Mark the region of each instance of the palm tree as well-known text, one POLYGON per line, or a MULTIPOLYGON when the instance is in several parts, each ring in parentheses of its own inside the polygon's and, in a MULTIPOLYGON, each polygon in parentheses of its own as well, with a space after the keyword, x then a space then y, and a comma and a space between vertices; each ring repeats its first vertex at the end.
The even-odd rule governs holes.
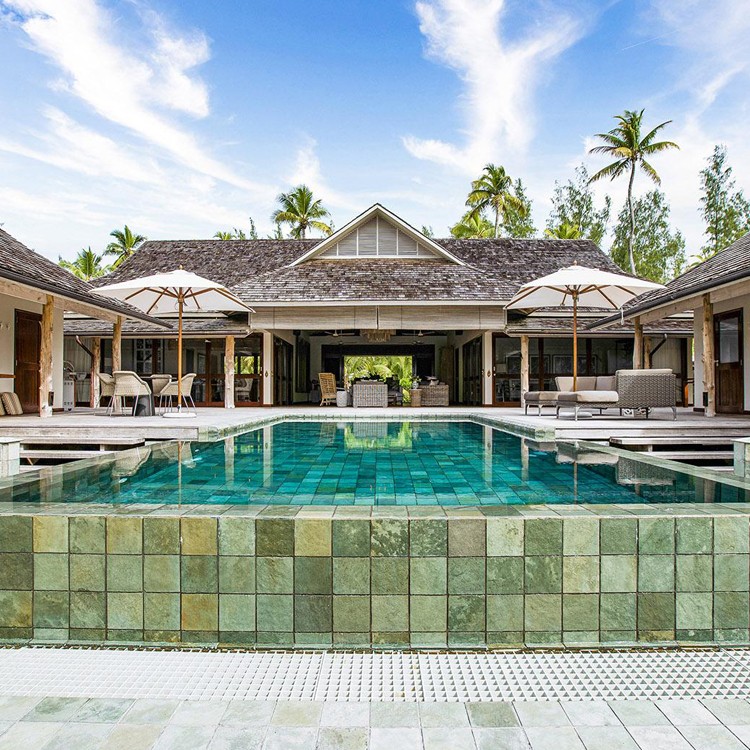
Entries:
POLYGON ((547 238, 556 239, 566 239, 570 240, 581 239, 583 236, 580 227, 567 222, 563 222, 555 227, 546 229, 544 233, 547 238))
POLYGON ((234 234, 230 231, 220 231, 222 230, 216 232, 213 236, 213 238, 224 240, 230 240, 234 239, 234 234))
POLYGON ((469 212, 462 217, 460 221, 450 228, 450 232, 453 237, 461 239, 486 238, 493 237, 493 224, 480 214, 476 214, 469 212))
POLYGON ((309 228, 317 229, 327 236, 332 233, 331 226, 320 220, 330 216, 329 212, 322 204, 321 199, 313 199, 313 194, 311 189, 305 185, 299 185, 288 193, 282 193, 277 196, 277 201, 282 207, 275 211, 271 217, 272 221, 278 225, 282 223, 291 225, 291 235, 296 238, 304 239, 309 228))
POLYGON ((624 114, 615 116, 618 123, 616 127, 606 133, 596 134, 605 144, 590 149, 589 154, 599 153, 614 157, 615 161, 605 167, 591 177, 589 183, 607 177, 613 180, 629 172, 627 203, 630 219, 630 229, 628 237, 628 260, 631 273, 636 273, 633 249, 635 230, 635 220, 632 193, 636 170, 639 166, 657 186, 661 183, 661 178, 645 157, 663 151, 679 147, 676 143, 669 141, 655 141, 656 134, 672 121, 666 121, 656 126, 643 137, 641 133, 644 110, 636 111, 625 110, 624 114))
POLYGON ((467 198, 466 205, 472 207, 471 214, 475 216, 483 214, 485 210, 491 208, 494 212, 494 237, 498 238, 501 219, 506 220, 509 210, 515 210, 520 216, 525 216, 527 212, 527 206, 512 192, 513 181, 502 166, 496 166, 490 163, 484 167, 482 175, 476 180, 472 181, 472 189, 467 198))
POLYGON ((86 281, 101 277, 109 271, 109 267, 102 265, 103 255, 96 254, 90 247, 80 250, 73 261, 68 261, 60 257, 59 260, 59 265, 70 272, 77 277, 86 281))
POLYGON ((106 255, 116 256, 112 265, 112 269, 116 268, 136 251, 139 245, 143 243, 147 238, 143 235, 133 234, 126 224, 123 230, 114 230, 110 232, 110 236, 115 238, 115 241, 109 243, 105 251, 106 255))

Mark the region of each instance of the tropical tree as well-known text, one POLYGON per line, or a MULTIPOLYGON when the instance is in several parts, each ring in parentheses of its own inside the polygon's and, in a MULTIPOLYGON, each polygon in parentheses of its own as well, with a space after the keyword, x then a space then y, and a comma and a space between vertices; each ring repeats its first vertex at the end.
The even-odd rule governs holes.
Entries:
POLYGON ((321 220, 330 216, 329 212, 322 204, 321 199, 314 199, 312 190, 305 185, 299 185, 289 192, 279 194, 276 198, 281 207, 273 213, 271 219, 276 224, 288 224, 291 228, 291 235, 296 238, 304 239, 309 229, 315 229, 327 236, 332 233, 331 226, 321 220))
POLYGON ((512 193, 518 201, 518 205, 509 204, 502 225, 503 234, 508 237, 523 239, 534 237, 536 232, 532 216, 532 203, 526 193, 522 180, 518 178, 513 184, 512 193))
POLYGON ((68 261, 59 256, 59 265, 77 277, 86 281, 101 277, 110 270, 108 266, 103 265, 103 254, 96 254, 90 247, 80 250, 73 261, 68 261))
POLYGON ((423 235, 429 238, 433 238, 434 237, 434 233, 433 229, 431 225, 422 225, 421 232, 423 235))
POLYGON ((700 172, 701 186, 701 207, 700 212, 706 224, 705 233, 708 237, 708 242, 701 248, 700 259, 705 260, 731 244, 750 230, 750 203, 745 197, 741 190, 736 190, 731 166, 726 164, 727 150, 724 145, 717 145, 708 160, 708 166, 700 172))
POLYGON ((258 240, 258 235, 254 221, 251 216, 249 219, 249 230, 247 234, 241 229, 235 227, 230 231, 226 231, 220 230, 215 233, 213 237, 217 239, 226 240, 245 240, 249 239, 254 240, 258 240))
POLYGON ((570 223, 564 222, 554 227, 548 227, 544 233, 547 238, 573 240, 582 239, 583 237, 580 227, 570 223))
POLYGON ((656 141, 656 136, 671 120, 659 124, 646 134, 642 136, 642 123, 644 110, 636 111, 627 110, 621 115, 614 116, 618 123, 616 127, 606 133, 600 133, 595 136, 604 143, 589 150, 590 154, 603 154, 614 157, 614 161, 592 176, 590 183, 606 177, 613 180, 625 174, 629 174, 627 201, 630 221, 627 241, 628 269, 635 274, 636 270, 634 255, 634 241, 636 230, 633 196, 633 187, 636 171, 639 167, 657 185, 661 184, 661 178, 646 158, 656 153, 679 147, 672 141, 656 141))
POLYGON ((218 230, 213 236, 213 238, 224 240, 231 240, 235 239, 234 232, 230 231, 224 231, 218 230))
POLYGON ((499 234, 501 221, 506 222, 513 211, 522 214, 526 209, 521 199, 515 194, 512 178, 508 175, 503 167, 490 163, 485 166, 480 177, 471 183, 472 188, 467 198, 466 205, 470 207, 473 215, 478 216, 489 210, 494 212, 494 228, 493 237, 497 238, 499 234))
POLYGON ((461 239, 490 238, 494 236, 494 231, 492 223, 480 214, 476 214, 470 211, 463 216, 459 222, 452 226, 449 230, 452 236, 461 239))
POLYGON ((584 164, 576 168, 573 177, 564 184, 556 182, 552 198, 552 209, 546 223, 547 230, 552 232, 552 236, 558 236, 557 231, 566 224, 579 230, 579 237, 559 237, 568 239, 581 238, 589 239, 599 246, 604 238, 611 211, 611 200, 609 196, 605 196, 603 208, 596 209, 593 193, 589 181, 589 174, 584 164))
POLYGON ((123 230, 116 229, 110 232, 110 237, 116 238, 106 246, 105 255, 116 257, 111 267, 116 268, 125 260, 132 255, 147 238, 142 235, 133 233, 126 224, 123 230))

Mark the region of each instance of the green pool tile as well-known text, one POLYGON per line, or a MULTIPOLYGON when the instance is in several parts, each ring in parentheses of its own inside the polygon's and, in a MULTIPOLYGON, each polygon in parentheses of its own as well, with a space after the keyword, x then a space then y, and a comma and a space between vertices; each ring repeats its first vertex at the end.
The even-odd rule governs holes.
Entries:
POLYGON ((472 649, 484 647, 486 640, 485 631, 473 632, 458 632, 448 631, 448 648, 472 648, 472 649))
POLYGON ((316 595, 294 595, 294 629, 296 633, 309 633, 332 632, 333 627, 332 620, 332 596, 316 595))
POLYGON ((448 521, 448 554, 452 557, 477 557, 486 555, 486 523, 484 519, 456 519, 448 521))
POLYGON ((488 556, 521 556, 524 552, 524 520, 515 518, 487 518, 486 525, 487 540, 486 544, 488 556))
POLYGON ((700 593, 681 593, 676 594, 676 629, 681 630, 710 630, 713 626, 713 597, 710 592, 700 593))
POLYGON ((294 553, 294 521, 290 519, 257 518, 256 523, 256 555, 261 556, 275 556, 282 557, 287 556, 291 557, 294 553))
POLYGON ((219 636, 220 645, 223 647, 234 647, 251 648, 257 646, 257 635, 255 631, 220 631, 219 636))
POLYGON ((531 594, 524 597, 524 629, 527 633, 536 631, 560 633, 562 625, 562 595, 557 594, 531 594))
POLYGON ((291 633, 293 629, 294 615, 294 604, 292 595, 266 594, 256 594, 256 618, 259 643, 261 642, 260 632, 278 632, 291 633))
POLYGON ((386 631, 382 632, 372 631, 372 648, 389 650, 398 649, 403 649, 408 647, 410 643, 410 633, 405 629, 404 631, 386 631))
POLYGON ((0 552, 31 552, 33 549, 32 534, 32 518, 29 516, 9 516, 0 516, 0 552))
POLYGON ((447 629, 447 618, 448 600, 446 596, 410 596, 410 631, 416 632, 440 631, 444 633, 447 629))
POLYGON ((484 596, 464 595, 448 595, 448 631, 477 632, 486 630, 486 602, 484 596))
MULTIPOLYGON (((216 555, 182 555, 181 560, 181 591, 184 593, 209 594, 218 592, 218 560, 216 555)), ((190 630, 204 628, 182 628, 190 630)))
POLYGON ((143 629, 143 594, 137 593, 107 593, 107 628, 114 630, 143 629))
POLYGON ((488 631, 509 632, 522 632, 524 625, 524 597, 520 595, 488 595, 487 600, 487 610, 486 614, 488 631))
POLYGON ((637 593, 637 619, 639 633, 643 631, 674 631, 675 625, 675 594, 671 593, 637 593))
POLYGON ((525 558, 525 587, 526 593, 536 594, 557 593, 562 592, 562 557, 557 555, 538 555, 525 558))
POLYGON ((294 644, 294 634, 290 631, 286 632, 278 631, 262 631, 258 630, 256 634, 258 648, 291 648, 294 644))
POLYGON ((525 641, 527 646, 531 648, 560 648, 564 645, 563 640, 563 634, 561 630, 554 630, 552 631, 527 631, 525 634, 525 641))
POLYGON ((87 554, 96 553, 100 554, 105 552, 106 540, 106 523, 104 517, 88 516, 70 517, 69 524, 69 544, 71 553, 82 553, 87 554))
POLYGON ((218 522, 218 547, 220 555, 242 556, 255 554, 255 519, 242 517, 237 518, 229 517, 219 517, 218 522))
POLYGON ((109 554, 107 558, 107 590, 114 592, 134 592, 143 590, 143 557, 139 555, 119 555, 109 554))
POLYGON ((339 633, 362 633, 370 631, 370 596, 343 596, 333 595, 333 630, 339 633))
POLYGON ((585 594, 599 592, 600 557, 596 556, 564 556, 563 561, 563 593, 585 594))
POLYGON ((172 593, 180 592, 181 581, 180 574, 180 555, 144 555, 143 562, 144 590, 149 592, 172 593))
POLYGON ((370 523, 369 519, 356 519, 338 520, 334 519, 332 523, 332 550, 334 556, 351 557, 366 557, 370 555, 370 523))
POLYGON ((638 562, 638 590, 645 592, 666 592, 675 590, 675 557, 671 555, 656 555, 640 554, 638 562))
POLYGON ((143 540, 142 519, 133 517, 108 516, 106 525, 107 543, 107 552, 113 554, 141 554, 143 550, 143 540))
POLYGON ((501 648, 505 649, 512 648, 514 649, 523 648, 524 644, 523 631, 513 631, 493 632, 487 631, 487 648, 501 648))
POLYGON ((246 594, 255 593, 256 569, 256 558, 249 556, 234 556, 224 555, 219 557, 218 565, 219 581, 219 593, 246 594))
POLYGON ((295 519, 294 529, 295 537, 295 556, 330 557, 332 550, 331 521, 327 519, 305 519, 295 519))
POLYGON ((69 593, 60 591, 35 591, 33 595, 33 624, 35 628, 67 628, 69 624, 69 593))
POLYGON ((640 554, 673 554, 675 550, 675 522, 673 518, 642 518, 638 520, 639 550, 640 554))
POLYGON ((285 594, 291 594, 294 590, 294 557, 257 557, 256 562, 256 589, 258 593, 285 594))
POLYGON ((219 594, 219 631, 246 632, 255 632, 256 628, 255 617, 255 596, 251 594, 219 594))
POLYGON ((218 527, 216 518, 184 517, 180 521, 181 545, 181 554, 187 556, 207 556, 216 555, 218 550, 218 527))
POLYGON ((93 592, 104 591, 106 586, 106 575, 105 554, 70 554, 70 587, 72 591, 88 591, 93 592))
POLYGON ((371 644, 371 635, 369 630, 366 632, 359 633, 355 632, 333 632, 333 645, 339 648, 370 648, 371 644))
POLYGON ((624 640, 635 640, 636 620, 636 593, 601 593, 600 598, 600 626, 603 631, 632 631, 634 637, 624 640))
MULTIPOLYGON (((294 592, 300 594, 332 594, 332 561, 330 557, 294 557, 294 592)), ((315 627, 315 631, 320 630, 315 627)))
POLYGON ((562 614, 563 631, 599 631, 599 594, 564 594, 562 602, 563 607, 562 614))
POLYGON ((371 597, 371 612, 372 630, 382 633, 404 632, 408 631, 408 596, 402 595, 376 595, 371 597))
POLYGON ((410 553, 413 557, 434 556, 443 556, 447 555, 448 533, 448 524, 446 520, 416 519, 410 522, 410 553))
POLYGON ((145 593, 144 598, 144 629, 151 630, 176 631, 180 629, 180 593, 145 593))
POLYGON ((208 631, 212 632, 218 630, 218 595, 202 593, 182 593, 181 598, 181 631, 208 631))
MULTIPOLYGON (((77 643, 104 642, 106 639, 106 628, 69 628, 69 641, 72 643, 77 643)), ((153 640, 149 638, 146 640, 153 640)))
POLYGON ((614 555, 635 554, 637 550, 637 521, 633 519, 602 518, 600 522, 600 551, 602 555, 614 555))
POLYGON ((710 554, 713 549, 713 518, 676 518, 676 549, 678 554, 710 554))
POLYGON ((524 590, 524 557, 492 557, 487 559, 487 593, 496 595, 509 594, 522 594, 524 590))
POLYGON ((599 543, 600 523, 599 519, 591 518, 565 518, 563 522, 563 552, 564 556, 579 555, 599 555, 599 543))
POLYGON ((412 558, 410 562, 410 581, 411 593, 422 595, 431 594, 438 595, 447 593, 447 559, 443 557, 428 557, 426 558, 412 558))
POLYGON ((747 628, 731 628, 727 629, 714 629, 714 638, 717 643, 722 644, 733 644, 748 645, 749 641, 749 634, 747 628))
POLYGON ((601 591, 611 593, 622 593, 635 592, 637 588, 637 557, 633 555, 609 555, 601 557, 601 568, 600 573, 601 591))
POLYGON ((737 592, 748 591, 749 586, 750 561, 747 554, 715 554, 714 559, 714 590, 719 591, 732 591, 737 592))
POLYGON ((691 555, 678 555, 676 557, 676 590, 683 592, 704 592, 713 590, 713 556, 701 554, 691 555))
POLYGON ((486 589, 486 557, 450 557, 448 561, 448 594, 484 594, 486 589))
POLYGON ((341 558, 333 557, 333 588, 334 594, 357 594, 370 595, 370 557, 362 558, 355 557, 341 558))
POLYGON ((372 536, 371 547, 373 556, 407 556, 409 548, 409 522, 405 519, 376 519, 371 520, 371 530, 372 536))
POLYGON ((33 552, 68 552, 68 519, 64 516, 48 516, 38 515, 33 517, 33 552))
POLYGON ((69 628, 36 628, 35 626, 33 633, 34 640, 44 643, 61 642, 69 640, 69 628))
POLYGON ((106 629, 106 595, 102 592, 71 592, 70 597, 70 627, 85 629, 106 629))
POLYGON ((375 558, 371 559, 371 590, 373 594, 383 595, 388 594, 409 594, 409 559, 404 557, 375 558))
POLYGON ((447 632, 443 631, 427 632, 411 631, 410 636, 410 647, 417 649, 442 649, 447 648, 448 644, 447 632))
POLYGON ((32 626, 32 591, 4 591, 0 590, 0 628, 28 628, 32 626))
POLYGON ((33 568, 33 555, 30 553, 2 553, 0 556, 0 589, 7 590, 32 590, 34 579, 33 568))
POLYGON ((528 519, 525 523, 525 555, 562 555, 562 520, 556 519, 528 519))
POLYGON ((40 553, 34 555, 34 588, 38 590, 69 590, 69 555, 59 553, 40 553))
POLYGON ((749 610, 750 602, 747 592, 714 592, 714 629, 748 628, 749 623, 749 610))
POLYGON ((295 646, 305 648, 326 649, 331 647, 333 642, 332 633, 330 631, 321 633, 311 632, 295 632, 294 636, 295 646))
POLYGON ((148 555, 179 555, 180 549, 180 520, 176 518, 145 518, 143 524, 144 552, 148 555))
POLYGON ((747 516, 732 516, 714 518, 714 553, 747 553, 750 549, 749 544, 750 542, 748 520, 747 516))

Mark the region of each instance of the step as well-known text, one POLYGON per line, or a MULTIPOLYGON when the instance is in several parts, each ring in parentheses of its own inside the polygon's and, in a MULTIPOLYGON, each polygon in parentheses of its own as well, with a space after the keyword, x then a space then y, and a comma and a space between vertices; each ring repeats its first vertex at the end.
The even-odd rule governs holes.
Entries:
POLYGON ((117 451, 108 450, 98 451, 87 450, 82 451, 78 450, 50 449, 22 449, 20 452, 20 458, 37 460, 42 459, 69 460, 74 460, 111 455, 116 454, 117 451))
POLYGON ((656 457, 679 461, 696 460, 704 461, 711 460, 729 460, 733 459, 733 451, 678 451, 667 451, 651 452, 648 454, 656 457))
POLYGON ((144 438, 132 437, 105 437, 101 436, 93 437, 73 437, 69 435, 65 436, 37 436, 25 438, 20 438, 21 446, 38 445, 74 445, 78 446, 89 445, 97 446, 104 445, 133 447, 142 445, 144 442, 144 438))
POLYGON ((650 437, 646 436, 638 437, 612 437, 609 441, 612 446, 624 446, 673 445, 717 445, 731 444, 734 438, 722 436, 660 436, 650 437))

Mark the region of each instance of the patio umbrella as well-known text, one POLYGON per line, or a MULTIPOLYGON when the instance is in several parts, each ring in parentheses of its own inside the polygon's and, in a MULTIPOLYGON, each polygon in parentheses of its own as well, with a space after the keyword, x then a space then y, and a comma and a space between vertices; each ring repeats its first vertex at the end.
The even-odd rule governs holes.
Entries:
POLYGON ((99 294, 126 302, 152 315, 178 312, 178 416, 188 416, 181 411, 182 399, 182 336, 184 311, 238 311, 253 312, 250 308, 220 284, 179 268, 179 270, 166 272, 99 287, 93 291, 99 294))
POLYGON ((579 305, 596 308, 619 309, 630 300, 648 291, 663 288, 661 284, 633 277, 585 267, 574 264, 548 275, 522 285, 506 308, 533 308, 563 306, 573 308, 573 390, 577 388, 577 314, 579 305))

